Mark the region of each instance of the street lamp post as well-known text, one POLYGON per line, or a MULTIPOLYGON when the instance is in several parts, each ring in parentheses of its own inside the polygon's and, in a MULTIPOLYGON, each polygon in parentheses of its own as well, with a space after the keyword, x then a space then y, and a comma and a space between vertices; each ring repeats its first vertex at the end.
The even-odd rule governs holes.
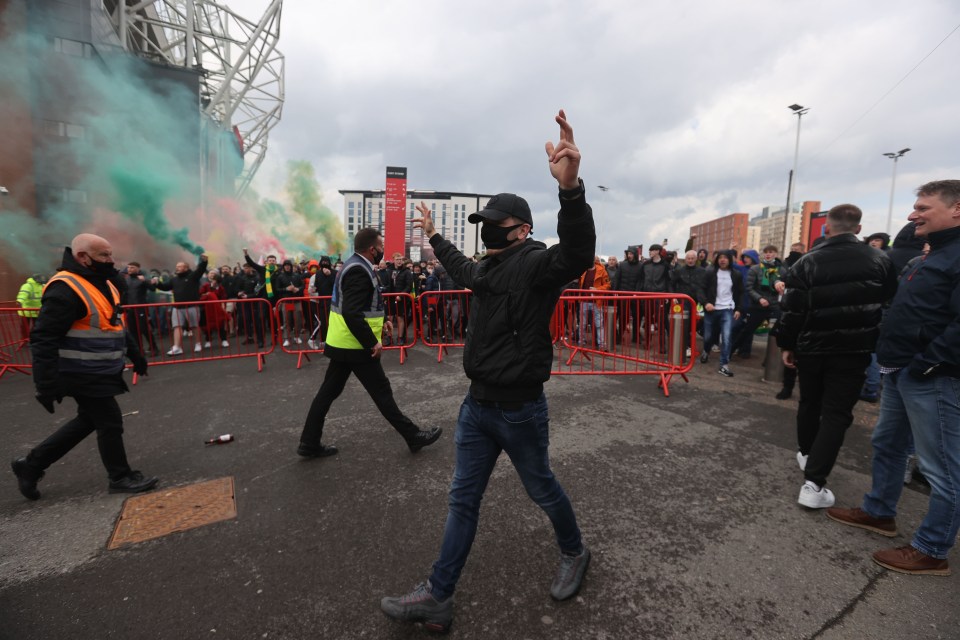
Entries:
POLYGON ((891 152, 882 154, 886 157, 893 159, 893 169, 889 204, 886 231, 888 235, 892 235, 892 218, 895 187, 897 163, 898 159, 911 150, 910 148, 904 148, 897 152, 891 152))
MULTIPOLYGON (((782 250, 784 256, 788 255, 788 249, 791 244, 791 230, 790 219, 793 190, 798 168, 799 146, 802 116, 811 109, 797 104, 787 106, 798 116, 793 168, 789 175, 786 208, 784 218, 784 230, 782 250)), ((782 382, 784 373, 784 367, 776 341, 775 337, 771 331, 768 335, 765 357, 763 380, 767 382, 782 382)))

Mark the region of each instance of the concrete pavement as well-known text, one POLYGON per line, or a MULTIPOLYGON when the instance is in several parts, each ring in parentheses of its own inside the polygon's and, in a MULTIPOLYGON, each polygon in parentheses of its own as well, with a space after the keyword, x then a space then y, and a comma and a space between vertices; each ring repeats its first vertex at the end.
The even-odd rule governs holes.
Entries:
MULTIPOLYGON (((126 413, 126 449, 134 467, 161 477, 163 489, 231 475, 235 477, 238 518, 112 551, 104 549, 126 495, 110 495, 92 437, 48 471, 38 503, 22 499, 7 467, 0 485, 0 639, 171 638, 414 638, 428 635, 422 628, 388 621, 378 610, 380 596, 402 594, 427 577, 439 546, 453 464, 453 426, 467 384, 456 352, 438 365, 434 351, 417 348, 402 366, 393 352, 384 361, 401 408, 420 425, 440 425, 446 429, 439 443, 412 456, 354 379, 331 411, 323 438, 341 449, 335 458, 305 461, 294 455, 302 421, 326 365, 320 357, 298 371, 291 356, 273 355, 260 375, 251 360, 159 367, 120 402, 126 413), (232 444, 204 448, 203 440, 226 432, 237 436, 232 444)), ((960 638, 960 559, 954 551, 955 575, 946 578, 905 576, 882 569, 869 559, 875 549, 906 544, 926 509, 926 494, 915 482, 903 494, 897 539, 841 526, 795 504, 803 476, 795 464, 794 401, 775 401, 776 388, 760 382, 761 364, 756 359, 733 362, 734 379, 717 376, 715 364, 697 365, 688 384, 675 380, 666 399, 650 377, 555 376, 549 384, 552 464, 573 503, 594 558, 579 597, 557 604, 548 595, 558 556, 548 520, 527 498, 508 460, 501 459, 485 496, 477 539, 457 591, 452 638, 917 638, 960 638)), ((8 459, 22 454, 73 413, 69 399, 51 417, 34 401, 31 381, 24 376, 5 376, 0 385, 4 446, 8 459)), ((840 506, 856 506, 870 482, 870 433, 878 408, 861 404, 830 483, 840 506)))

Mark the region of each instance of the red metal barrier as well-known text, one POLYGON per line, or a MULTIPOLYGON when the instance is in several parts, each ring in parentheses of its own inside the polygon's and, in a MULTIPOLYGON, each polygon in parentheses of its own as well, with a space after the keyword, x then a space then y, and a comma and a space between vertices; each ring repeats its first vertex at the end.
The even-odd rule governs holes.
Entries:
POLYGON ((286 298, 278 302, 275 308, 275 324, 280 330, 282 338, 281 349, 286 353, 297 355, 297 369, 301 368, 304 359, 310 361, 310 354, 324 353, 331 301, 331 296, 318 296, 316 297, 296 297, 286 298))
POLYGON ((9 370, 28 375, 32 365, 32 360, 29 347, 29 332, 33 318, 27 318, 18 314, 22 311, 35 311, 39 309, 33 308, 22 309, 17 305, 7 308, 0 308, 0 378, 9 370))
POLYGON ((410 293, 384 293, 385 320, 390 321, 393 327, 391 336, 385 333, 383 341, 385 351, 399 350, 401 365, 406 361, 406 350, 415 344, 418 336, 417 331, 418 324, 416 320, 418 306, 415 298, 410 293))
POLYGON ((423 344, 438 351, 437 361, 441 362, 444 355, 449 347, 463 347, 465 343, 467 322, 472 294, 470 290, 457 290, 453 291, 430 291, 422 293, 418 300, 417 318, 418 322, 418 334, 423 344))
POLYGON ((669 396, 669 383, 673 376, 680 375, 685 381, 697 355, 696 327, 697 317, 695 301, 684 295, 605 291, 601 293, 594 291, 569 290, 563 294, 558 304, 552 329, 555 340, 556 355, 552 375, 657 375, 665 396, 669 396), (688 347, 692 350, 689 358, 685 352, 688 347))
MULTIPOLYGON (((265 356, 273 352, 277 334, 270 302, 262 299, 234 299, 176 303, 158 303, 124 306, 127 330, 137 339, 142 351, 152 366, 252 357, 257 359, 258 371, 262 371, 265 356)), ((132 382, 138 382, 135 374, 132 382)))

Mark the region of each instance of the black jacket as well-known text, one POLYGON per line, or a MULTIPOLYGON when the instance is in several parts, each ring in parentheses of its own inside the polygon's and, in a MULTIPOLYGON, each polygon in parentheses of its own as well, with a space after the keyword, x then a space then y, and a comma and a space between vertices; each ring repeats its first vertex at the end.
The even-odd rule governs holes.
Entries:
MULTIPOLYGON (((718 268, 715 264, 706 270, 706 275, 705 292, 703 302, 704 305, 717 303, 718 278, 718 268)), ((742 276, 738 270, 731 267, 729 271, 732 283, 732 292, 735 311, 743 312, 742 306, 743 296, 743 280, 742 276)))
POLYGON ((366 269, 355 267, 343 272, 342 278, 339 274, 342 299, 340 303, 341 314, 349 330, 364 349, 343 349, 327 344, 323 354, 333 360, 344 362, 369 362, 373 359, 371 350, 380 340, 380 336, 374 334, 364 315, 370 308, 371 299, 374 293, 374 286, 366 269))
POLYGON ((571 199, 560 198, 557 231, 560 241, 550 248, 532 239, 475 263, 466 258, 454 245, 437 234, 429 239, 436 255, 453 279, 473 291, 463 362, 466 375, 471 381, 471 393, 475 399, 510 402, 536 400, 542 393, 543 384, 550 376, 553 354, 550 323, 562 286, 593 266, 596 237, 591 209, 582 192, 571 199))
POLYGON ((897 275, 893 264, 884 253, 862 243, 851 232, 828 238, 797 261, 783 277, 786 289, 781 302, 782 315, 776 343, 783 349, 794 351, 802 355, 870 353, 874 351, 879 333, 883 306, 897 291, 897 275))
MULTIPOLYGON (((271 275, 271 285, 273 296, 269 297, 265 286, 261 288, 258 296, 264 299, 270 300, 272 304, 281 297, 279 293, 279 285, 278 281, 280 270, 279 266, 271 275)), ((260 265, 256 262, 247 254, 244 261, 249 265, 259 274, 260 279, 265 282, 266 278, 267 270, 265 265, 260 265)))
POLYGON ((292 271, 287 271, 283 268, 281 268, 275 280, 278 288, 276 291, 278 298, 299 297, 306 295, 304 288, 304 282, 301 275, 292 271), (287 287, 291 285, 295 287, 295 291, 288 291, 287 287))
POLYGON ((657 292, 662 293, 670 291, 670 266, 665 260, 661 259, 658 263, 648 259, 641 266, 641 280, 638 290, 645 292, 657 292))
POLYGON ((706 282, 707 270, 700 266, 688 267, 685 263, 676 267, 670 271, 671 291, 675 293, 687 295, 693 299, 695 304, 699 304, 704 302, 706 295, 706 282))
POLYGON ((621 291, 638 291, 642 280, 642 263, 638 260, 632 262, 626 259, 619 263, 618 268, 611 282, 611 286, 612 290, 621 291))
POLYGON ((207 270, 207 261, 200 261, 195 270, 176 274, 175 273, 169 282, 161 282, 157 285, 157 289, 168 291, 172 291, 174 296, 174 302, 178 303, 185 302, 196 302, 200 300, 199 287, 200 289, 200 281, 207 270))
MULTIPOLYGON (((83 300, 64 282, 53 282, 45 290, 42 297, 40 313, 30 333, 30 345, 33 364, 33 379, 38 392, 59 397, 70 396, 111 397, 126 392, 128 388, 122 377, 122 372, 108 375, 88 374, 61 374, 59 370, 59 344, 74 322, 86 316, 87 310, 83 300)), ((58 271, 66 271, 81 276, 91 282, 110 301, 111 295, 105 277, 97 274, 78 263, 67 246, 64 251, 62 264, 58 271)), ((127 357, 132 361, 143 357, 135 339, 128 330, 125 332, 127 357)))
POLYGON ((879 364, 886 367, 908 367, 911 374, 920 377, 944 375, 960 379, 960 226, 930 234, 927 239, 931 246, 931 252, 902 278, 894 300, 887 312, 876 352, 879 364))
POLYGON ((120 276, 126 285, 126 294, 121 304, 130 305, 147 304, 147 293, 157 288, 147 276, 141 273, 136 276, 131 276, 128 274, 124 273, 120 276))

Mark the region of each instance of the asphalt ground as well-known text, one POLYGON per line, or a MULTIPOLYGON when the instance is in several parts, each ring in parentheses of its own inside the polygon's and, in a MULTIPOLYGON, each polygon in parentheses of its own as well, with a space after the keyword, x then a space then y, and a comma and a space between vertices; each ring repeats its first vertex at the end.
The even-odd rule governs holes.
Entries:
MULTIPOLYGON (((445 427, 440 442, 413 456, 353 379, 327 418, 324 440, 341 448, 337 457, 304 461, 294 455, 302 421, 327 364, 321 356, 297 371, 294 357, 271 355, 262 374, 251 359, 159 367, 120 400, 126 419, 126 447, 133 467, 162 478, 161 490, 224 477, 235 479, 238 518, 109 551, 105 548, 126 496, 110 494, 92 436, 50 469, 40 484, 43 499, 32 503, 20 495, 8 466, 0 490, 0 638, 20 640, 250 638, 415 638, 430 635, 421 626, 389 621, 378 609, 381 596, 402 594, 427 577, 440 544, 454 459, 453 434, 458 408, 467 387, 457 352, 437 364, 436 352, 416 347, 403 365, 394 351, 384 361, 400 406, 419 424, 445 427), (237 437, 233 443, 205 448, 203 440, 228 432, 237 437)), ((907 544, 926 509, 926 489, 914 480, 901 499, 898 537, 890 539, 840 525, 795 504, 803 477, 795 462, 794 402, 773 399, 778 386, 761 382, 761 361, 757 358, 732 363, 736 378, 718 376, 715 363, 696 366, 687 384, 676 378, 666 399, 651 376, 556 376, 546 385, 551 412, 551 457, 555 472, 570 496, 593 559, 579 596, 561 604, 550 599, 549 586, 559 559, 549 521, 525 494, 508 460, 500 460, 483 501, 479 533, 458 588, 451 638, 824 638, 960 638, 960 558, 954 553, 955 574, 947 578, 906 576, 877 567, 869 556, 876 549, 907 544)), ((21 455, 74 413, 69 398, 51 417, 35 402, 29 377, 8 373, 0 382, 0 421, 7 458, 21 455)), ((829 483, 840 506, 856 506, 870 482, 870 436, 878 407, 861 403, 829 483)))

